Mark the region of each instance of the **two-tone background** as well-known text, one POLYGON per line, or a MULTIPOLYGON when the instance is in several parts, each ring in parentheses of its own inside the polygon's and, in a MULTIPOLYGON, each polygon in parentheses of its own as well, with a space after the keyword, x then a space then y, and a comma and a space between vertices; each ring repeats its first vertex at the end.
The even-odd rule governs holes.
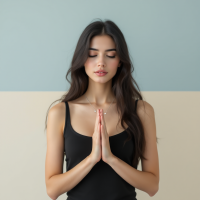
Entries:
MULTIPOLYGON (((135 69, 133 75, 141 89, 146 101, 152 105, 155 111, 158 142, 158 146, 160 173, 160 187, 158 193, 150 198, 147 193, 136 189, 138 200, 154 199, 159 200, 200 200, 200 194, 200 79, 200 1, 196 0, 147 0, 143 1, 129 0, 122 1, 118 0, 70 0, 29 0, 0 0, 0 189, 0 200, 31 200, 40 199, 44 200, 51 199, 46 195, 45 178, 46 136, 44 129, 46 113, 51 103, 62 96, 69 88, 69 84, 65 78, 78 38, 85 27, 96 18, 113 20, 123 32, 128 45, 135 69)), ((67 198, 65 193, 57 199, 62 200, 67 198)))

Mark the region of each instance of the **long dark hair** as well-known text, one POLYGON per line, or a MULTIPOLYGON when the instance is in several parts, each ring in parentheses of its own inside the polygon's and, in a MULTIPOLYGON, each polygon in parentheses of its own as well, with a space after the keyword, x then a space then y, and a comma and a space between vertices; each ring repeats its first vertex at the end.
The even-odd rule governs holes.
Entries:
MULTIPOLYGON (((66 76, 67 81, 70 83, 70 87, 68 91, 59 99, 53 102, 48 109, 47 114, 52 104, 57 101, 63 102, 75 100, 81 96, 85 93, 88 87, 88 76, 85 72, 84 65, 88 57, 88 51, 90 46, 90 42, 93 37, 99 35, 108 35, 114 40, 116 47, 117 52, 120 58, 121 64, 112 80, 112 91, 116 98, 116 102, 117 110, 120 115, 121 126, 128 132, 128 136, 125 142, 129 141, 133 136, 134 140, 134 152, 132 164, 136 168, 141 158, 147 160, 144 156, 144 152, 146 144, 144 134, 144 130, 140 119, 135 111, 135 103, 136 99, 143 100, 142 93, 141 95, 140 89, 136 82, 132 76, 132 72, 135 70, 131 61, 127 45, 124 37, 121 31, 118 27, 113 21, 109 20, 104 21, 100 20, 100 19, 91 23, 85 28, 80 37, 76 46, 74 54, 71 63, 71 65, 67 72, 66 76), (67 77, 71 71, 71 83, 67 77), (124 125, 124 121, 128 125, 128 129, 124 125)), ((47 127, 47 117, 46 115, 45 130, 47 127)))

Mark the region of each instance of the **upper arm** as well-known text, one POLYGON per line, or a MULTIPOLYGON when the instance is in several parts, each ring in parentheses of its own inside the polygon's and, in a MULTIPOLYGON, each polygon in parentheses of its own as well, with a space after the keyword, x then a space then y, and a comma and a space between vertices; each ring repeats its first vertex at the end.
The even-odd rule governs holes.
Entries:
POLYGON ((52 176, 63 173, 63 168, 64 148, 63 125, 63 124, 65 120, 65 106, 63 102, 62 102, 55 105, 49 110, 47 124, 47 132, 46 130, 47 136, 47 149, 46 153, 45 170, 45 177, 46 189, 48 185, 47 186, 48 181, 52 176))
POLYGON ((155 175, 157 179, 157 183, 159 183, 159 168, 158 153, 157 149, 156 130, 156 126, 154 110, 152 106, 148 103, 145 101, 140 100, 138 103, 137 113, 142 123, 144 129, 144 133, 146 142, 145 152, 144 153, 144 157, 148 160, 141 159, 142 168, 142 172, 143 171, 149 172, 155 175), (143 102, 144 104, 146 106, 143 106, 143 102))

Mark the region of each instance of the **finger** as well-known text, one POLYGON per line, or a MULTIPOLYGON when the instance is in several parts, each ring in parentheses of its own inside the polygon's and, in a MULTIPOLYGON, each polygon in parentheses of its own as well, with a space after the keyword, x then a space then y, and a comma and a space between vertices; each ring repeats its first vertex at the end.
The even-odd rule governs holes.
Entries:
POLYGON ((103 125, 102 124, 100 125, 101 129, 101 133, 103 134, 104 132, 103 125))
POLYGON ((102 110, 102 114, 101 119, 102 123, 101 123, 104 127, 105 122, 104 121, 104 112, 102 110))
MULTIPOLYGON (((105 114, 102 114, 102 119, 101 117, 102 121, 102 129, 105 130, 106 128, 105 120, 104 115, 105 114)), ((103 113, 105 112, 101 112, 103 113)))
POLYGON ((99 122, 98 127, 98 131, 99 135, 98 133, 99 141, 101 141, 101 133, 100 135, 101 130, 99 129, 101 129, 100 124, 99 122))
POLYGON ((95 126, 94 130, 95 132, 98 131, 99 117, 99 112, 97 108, 97 112, 96 119, 95 126))

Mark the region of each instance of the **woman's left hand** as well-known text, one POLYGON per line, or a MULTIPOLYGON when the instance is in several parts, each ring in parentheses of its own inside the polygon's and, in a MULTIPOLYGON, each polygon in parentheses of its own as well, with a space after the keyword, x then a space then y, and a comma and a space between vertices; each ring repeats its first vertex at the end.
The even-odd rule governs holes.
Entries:
POLYGON ((107 163, 111 160, 114 156, 111 151, 110 146, 109 137, 107 133, 106 123, 105 122, 103 109, 102 108, 100 120, 101 120, 101 125, 100 130, 101 134, 101 138, 102 154, 102 160, 107 163))

